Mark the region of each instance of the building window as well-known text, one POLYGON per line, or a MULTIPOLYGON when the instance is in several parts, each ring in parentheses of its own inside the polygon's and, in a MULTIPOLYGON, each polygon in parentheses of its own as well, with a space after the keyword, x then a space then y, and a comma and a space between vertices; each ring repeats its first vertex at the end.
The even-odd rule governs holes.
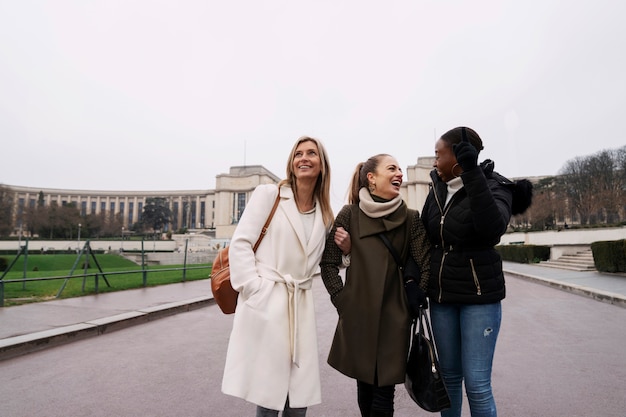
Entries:
POLYGON ((190 210, 190 205, 188 201, 183 201, 182 210, 182 215, 183 215, 181 227, 185 228, 189 228, 190 210))
POLYGON ((143 202, 138 202, 138 217, 137 221, 140 222, 141 222, 143 209, 143 202))
POLYGON ((21 197, 18 200, 17 214, 17 218, 20 222, 20 225, 23 217, 25 206, 25 199, 21 197))
POLYGON ((173 204, 172 221, 172 226, 174 230, 180 229, 180 225, 178 223, 178 209, 179 205, 178 202, 174 202, 173 204))
POLYGON ((246 194, 244 193, 238 193, 233 197, 237 197, 234 206, 234 216, 233 223, 238 223, 238 222, 242 215, 245 208, 246 200, 246 194))
POLYGON ((191 204, 190 202, 190 217, 191 215, 190 227, 194 229, 197 227, 196 218, 197 220, 196 205, 197 204, 191 204))
POLYGON ((132 226, 133 224, 133 214, 134 204, 133 202, 129 202, 128 218, 128 222, 129 226, 132 226))
POLYGON ((82 217, 86 216, 87 207, 87 203, 86 201, 82 201, 81 203, 80 214, 82 217))
POLYGON ((201 228, 205 228, 205 210, 206 204, 205 202, 201 202, 200 215, 200 226, 201 228))
POLYGON ((95 201, 91 202, 91 207, 90 214, 95 214, 96 212, 97 205, 95 201))

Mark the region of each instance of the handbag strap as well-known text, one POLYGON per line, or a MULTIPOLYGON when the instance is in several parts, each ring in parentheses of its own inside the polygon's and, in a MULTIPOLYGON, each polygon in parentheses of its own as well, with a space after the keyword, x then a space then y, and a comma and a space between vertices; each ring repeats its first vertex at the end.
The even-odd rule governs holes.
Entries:
POLYGON ((434 343, 431 329, 430 324, 428 317, 424 308, 420 307, 418 317, 419 324, 418 328, 418 332, 423 335, 424 333, 423 327, 425 325, 427 333, 428 338, 434 343))
POLYGON ((387 236, 382 233, 379 233, 378 235, 384 243, 392 255, 400 270, 401 272, 404 268, 403 264, 400 257, 400 256, 396 250, 392 245, 387 236))
POLYGON ((256 251, 267 231, 272 218, 275 212, 280 201, 280 188, 278 188, 278 194, 275 201, 271 211, 261 231, 260 235, 253 248, 253 252, 257 252, 256 251))

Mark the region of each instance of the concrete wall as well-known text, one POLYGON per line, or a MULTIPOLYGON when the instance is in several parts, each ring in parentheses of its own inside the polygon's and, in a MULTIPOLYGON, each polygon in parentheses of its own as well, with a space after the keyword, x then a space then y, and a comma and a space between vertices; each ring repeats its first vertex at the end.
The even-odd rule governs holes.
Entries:
POLYGON ((606 241, 626 239, 626 227, 620 227, 618 228, 575 229, 566 229, 559 231, 551 231, 516 233, 508 233, 503 236, 501 240, 501 244, 509 244, 520 243, 530 245, 589 245, 594 242, 599 241, 606 241))
POLYGON ((559 259, 563 255, 570 255, 590 249, 591 243, 598 241, 609 241, 626 239, 626 227, 618 228, 576 229, 570 230, 517 233, 506 233, 501 240, 501 245, 514 244, 539 245, 551 246, 550 260, 559 259))
MULTIPOLYGON (((564 254, 572 254, 588 249, 592 242, 626 239, 626 227, 612 228, 582 229, 519 233, 508 233, 503 236, 500 244, 504 245, 511 244, 546 245, 551 247, 551 259, 555 259, 564 254)), ((229 243, 229 239, 209 238, 203 235, 174 235, 173 240, 161 241, 144 240, 144 250, 151 259, 158 260, 163 264, 180 264, 184 258, 185 241, 187 243, 188 263, 212 262, 218 248, 229 243), (172 253, 152 253, 153 251, 163 252, 168 251, 172 253)), ((141 241, 95 241, 90 241, 90 245, 93 250, 111 250, 117 252, 122 248, 126 251, 133 250, 141 250, 141 241)), ((29 252, 33 253, 42 249, 66 250, 70 247, 73 251, 79 246, 77 240, 42 241, 37 240, 29 242, 29 252)), ((0 250, 19 250, 20 241, 0 241, 0 250)), ((80 248, 86 243, 81 241, 80 248)), ((25 241, 23 239, 20 244, 24 245, 25 241)))

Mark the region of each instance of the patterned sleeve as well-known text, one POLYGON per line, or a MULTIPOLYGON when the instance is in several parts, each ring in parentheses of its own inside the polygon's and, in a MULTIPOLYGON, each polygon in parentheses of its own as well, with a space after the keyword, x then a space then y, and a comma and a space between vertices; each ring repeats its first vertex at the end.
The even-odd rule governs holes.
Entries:
POLYGON ((339 273, 340 266, 342 265, 342 251, 334 241, 335 232, 337 227, 342 227, 349 232, 350 216, 350 210, 349 206, 344 206, 338 214, 336 218, 332 229, 327 238, 324 251, 320 263, 322 280, 331 298, 331 303, 335 299, 336 295, 340 293, 343 288, 343 282, 339 273))
POLYGON ((427 292, 430 275, 430 255, 431 245, 426 233, 425 228, 417 210, 411 222, 411 226, 410 235, 411 237, 409 246, 411 255, 416 262, 420 269, 421 275, 420 274, 419 286, 422 291, 427 292))

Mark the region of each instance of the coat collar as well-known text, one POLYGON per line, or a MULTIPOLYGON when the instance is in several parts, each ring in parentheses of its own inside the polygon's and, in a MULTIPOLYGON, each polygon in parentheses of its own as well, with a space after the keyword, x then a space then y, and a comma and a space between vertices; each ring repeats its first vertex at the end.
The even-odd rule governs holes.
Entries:
POLYGON ((321 241, 325 241, 326 237, 325 228, 319 203, 316 198, 316 205, 314 226, 309 240, 307 244, 304 227, 300 217, 301 215, 297 207, 293 190, 288 185, 283 185, 280 190, 281 198, 281 204, 278 206, 283 209, 289 222, 296 233, 302 249, 307 255, 311 255, 319 245, 321 241))

